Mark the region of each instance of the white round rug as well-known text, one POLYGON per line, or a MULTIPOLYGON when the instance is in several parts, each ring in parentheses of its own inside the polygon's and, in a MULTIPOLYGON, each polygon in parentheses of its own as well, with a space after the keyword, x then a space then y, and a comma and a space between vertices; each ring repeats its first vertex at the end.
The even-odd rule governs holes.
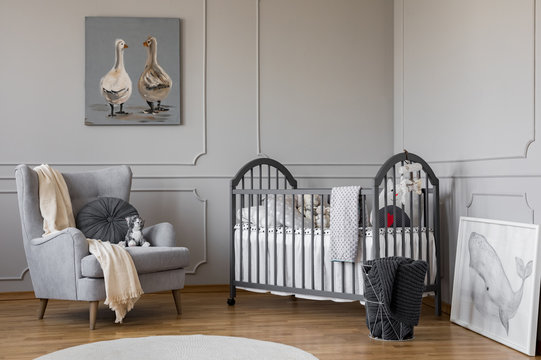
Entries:
POLYGON ((188 335, 184 336, 157 336, 137 338, 127 338, 115 340, 98 342, 72 347, 51 353, 38 358, 42 360, 71 360, 100 359, 123 360, 151 359, 174 360, 186 359, 195 360, 209 360, 213 359, 228 360, 251 360, 255 359, 266 360, 288 359, 303 360, 319 360, 312 355, 295 347, 282 344, 239 337, 214 336, 202 335, 188 335))

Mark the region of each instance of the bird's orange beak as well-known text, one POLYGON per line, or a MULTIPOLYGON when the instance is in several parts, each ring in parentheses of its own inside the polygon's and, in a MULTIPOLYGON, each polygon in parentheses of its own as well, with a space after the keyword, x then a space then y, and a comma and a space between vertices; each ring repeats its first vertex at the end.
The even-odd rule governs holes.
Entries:
POLYGON ((144 43, 143 41, 143 46, 148 47, 148 45, 146 41, 144 43))
POLYGON ((129 47, 128 46, 126 43, 124 46, 124 49, 129 47))

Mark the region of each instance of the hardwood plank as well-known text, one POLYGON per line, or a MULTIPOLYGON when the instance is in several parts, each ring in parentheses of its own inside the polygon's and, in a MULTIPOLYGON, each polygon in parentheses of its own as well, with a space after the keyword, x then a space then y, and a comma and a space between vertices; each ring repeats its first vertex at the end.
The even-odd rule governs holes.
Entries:
POLYGON ((170 292, 157 294, 144 294, 122 324, 114 324, 114 313, 101 303, 97 312, 96 330, 88 330, 88 302, 60 301, 50 300, 47 307, 47 317, 38 321, 35 315, 39 305, 39 299, 21 300, 5 300, 0 303, 0 359, 29 359, 64 348, 91 342, 129 337, 199 334, 238 336, 282 343, 298 347, 312 353, 321 360, 332 359, 352 360, 365 359, 472 359, 529 359, 525 355, 461 327, 450 323, 448 316, 436 317, 430 307, 424 305, 420 324, 415 330, 415 340, 406 342, 384 342, 370 339, 366 328, 364 307, 358 303, 340 303, 299 299, 292 301, 290 297, 251 293, 239 290, 235 306, 227 306, 228 291, 218 289, 214 291, 182 291, 183 317, 178 316, 170 292))

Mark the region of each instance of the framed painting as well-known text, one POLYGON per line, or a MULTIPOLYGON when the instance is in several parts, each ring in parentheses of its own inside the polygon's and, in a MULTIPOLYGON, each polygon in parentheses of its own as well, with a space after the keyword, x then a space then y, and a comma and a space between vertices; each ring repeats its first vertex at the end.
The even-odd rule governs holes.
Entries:
POLYGON ((180 19, 176 18, 103 17, 85 17, 85 125, 181 125, 180 46, 180 19))
POLYGON ((451 312, 451 321, 531 356, 535 354, 540 282, 539 252, 541 248, 538 243, 539 233, 539 225, 508 222, 476 218, 461 217, 460 221, 457 248, 451 312))

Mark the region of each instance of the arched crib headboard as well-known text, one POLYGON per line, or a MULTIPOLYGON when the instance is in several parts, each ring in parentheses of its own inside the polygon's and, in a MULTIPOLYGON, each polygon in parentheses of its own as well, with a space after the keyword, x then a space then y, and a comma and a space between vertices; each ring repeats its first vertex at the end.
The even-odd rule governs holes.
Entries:
POLYGON ((289 184, 289 188, 293 189, 297 189, 297 181, 286 167, 276 160, 269 158, 257 158, 244 165, 237 173, 231 182, 232 189, 237 189, 240 184, 241 189, 287 189, 289 184))

